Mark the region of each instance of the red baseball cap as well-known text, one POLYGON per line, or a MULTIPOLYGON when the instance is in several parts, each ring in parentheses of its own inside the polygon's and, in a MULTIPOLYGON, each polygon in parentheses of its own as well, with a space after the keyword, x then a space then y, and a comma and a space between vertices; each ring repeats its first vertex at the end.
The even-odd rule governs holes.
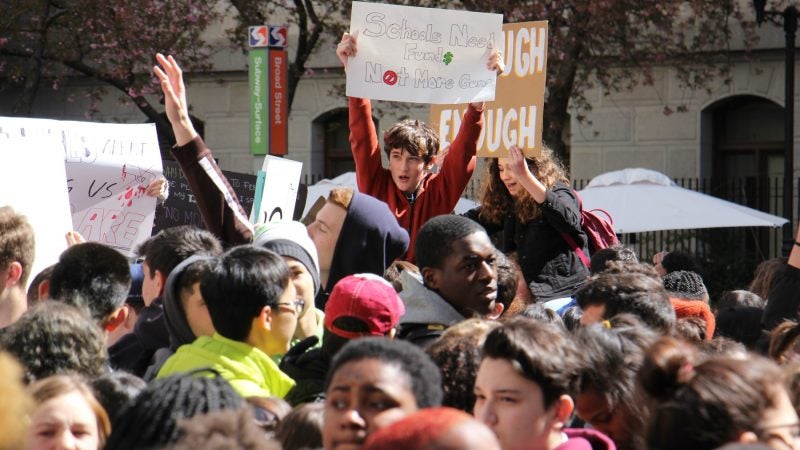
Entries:
POLYGON ((325 328, 334 334, 347 339, 353 339, 364 336, 383 336, 389 333, 398 323, 405 311, 404 304, 391 284, 379 276, 369 273, 350 275, 341 279, 334 287, 326 303, 324 323, 325 328), (358 319, 365 323, 369 328, 369 332, 355 332, 335 327, 333 322, 342 317, 350 317, 358 319))

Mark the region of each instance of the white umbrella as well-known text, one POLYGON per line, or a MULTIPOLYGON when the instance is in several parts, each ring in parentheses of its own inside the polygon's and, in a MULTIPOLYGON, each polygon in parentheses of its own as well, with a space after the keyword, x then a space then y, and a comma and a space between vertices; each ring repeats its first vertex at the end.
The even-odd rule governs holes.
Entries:
POLYGON ((647 169, 633 168, 601 174, 593 179, 579 194, 586 210, 598 208, 608 211, 613 219, 615 233, 630 233, 665 230, 759 226, 779 227, 789 221, 784 218, 766 213, 708 195, 679 187, 664 174, 647 169))
MULTIPOLYGON (((351 188, 358 191, 355 172, 350 171, 331 179, 323 179, 313 185, 308 186, 308 190, 305 207, 302 217, 306 217, 309 211, 316 201, 321 197, 326 198, 332 189, 346 187, 351 188)), ((460 215, 473 208, 478 206, 478 203, 466 198, 461 197, 455 207, 455 212, 460 215)))

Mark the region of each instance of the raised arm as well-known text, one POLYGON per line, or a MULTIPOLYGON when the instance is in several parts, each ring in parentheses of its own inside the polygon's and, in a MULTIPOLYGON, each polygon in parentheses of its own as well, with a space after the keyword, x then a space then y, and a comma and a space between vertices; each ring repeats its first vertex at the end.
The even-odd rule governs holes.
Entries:
POLYGON ((166 112, 176 138, 176 147, 172 148, 172 153, 184 173, 195 198, 199 212, 207 229, 229 246, 250 242, 253 234, 253 227, 231 186, 214 159, 212 154, 193 127, 189 116, 185 88, 180 67, 172 56, 156 54, 158 65, 154 67, 154 74, 159 78, 164 95, 166 112))

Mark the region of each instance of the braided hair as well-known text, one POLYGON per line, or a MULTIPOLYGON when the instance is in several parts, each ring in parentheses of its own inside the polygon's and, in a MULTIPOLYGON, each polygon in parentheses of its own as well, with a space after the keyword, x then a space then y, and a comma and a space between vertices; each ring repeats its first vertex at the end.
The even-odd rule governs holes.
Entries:
POLYGON ((153 381, 141 392, 137 398, 122 411, 113 423, 106 448, 118 450, 141 450, 158 448, 176 441, 180 436, 179 420, 193 417, 198 415, 221 410, 238 410, 245 407, 245 403, 226 380, 218 376, 207 377, 209 372, 216 373, 205 369, 200 372, 196 371, 171 376, 153 381))

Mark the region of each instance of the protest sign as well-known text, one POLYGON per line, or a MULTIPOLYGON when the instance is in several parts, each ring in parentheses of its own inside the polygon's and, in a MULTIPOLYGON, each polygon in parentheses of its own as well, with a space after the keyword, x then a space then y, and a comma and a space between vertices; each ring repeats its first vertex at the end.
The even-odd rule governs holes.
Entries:
POLYGON ((357 37, 357 54, 348 60, 346 96, 386 100, 443 104, 465 103, 493 100, 495 95, 496 73, 486 68, 491 50, 498 45, 502 35, 502 15, 362 2, 353 1, 352 5, 350 33, 357 37))
MULTIPOLYGON (((174 161, 163 161, 163 173, 169 184, 169 195, 164 204, 156 206, 155 222, 153 232, 154 233, 166 228, 183 225, 190 225, 205 228, 198 209, 194 195, 178 163, 174 161)), ((245 212, 251 209, 255 195, 256 175, 226 171, 222 171, 236 194, 245 212)))
POLYGON ((80 233, 88 240, 106 244, 131 257, 136 244, 151 235, 156 200, 145 195, 146 186, 161 174, 161 161, 155 124, 113 124, 33 119, 4 119, 16 121, 25 132, 21 139, 26 140, 38 136, 55 136, 65 169, 67 190, 72 218, 72 228, 80 233))
POLYGON ((64 146, 60 135, 55 133, 37 133, 27 128, 28 120, 24 119, 0 117, 0 157, 3 161, 0 165, 0 206, 10 206, 18 213, 25 215, 35 232, 35 257, 28 282, 41 270, 50 265, 56 263, 60 254, 67 246, 65 234, 73 229, 70 211, 64 162, 64 146))
POLYGON ((256 181, 256 189, 250 219, 253 224, 284 220, 292 220, 294 213, 302 166, 301 162, 279 157, 267 156, 256 181))
POLYGON ((74 228, 88 240, 103 243, 131 256, 136 245, 151 235, 156 202, 154 198, 145 195, 145 190, 149 183, 162 174, 160 151, 154 124, 111 124, 76 122, 60 122, 65 130, 66 166, 67 178, 74 228))
MULTIPOLYGON (((478 142, 478 156, 487 157, 506 157, 509 146, 516 145, 523 149, 525 155, 530 157, 540 155, 542 145, 542 116, 546 77, 547 33, 547 21, 537 21, 503 25, 505 73, 498 78, 495 102, 486 103, 484 111, 484 127, 478 142)), ((432 105, 430 111, 429 125, 439 133, 442 149, 452 142, 460 127, 462 117, 466 109, 465 105, 432 105)))

